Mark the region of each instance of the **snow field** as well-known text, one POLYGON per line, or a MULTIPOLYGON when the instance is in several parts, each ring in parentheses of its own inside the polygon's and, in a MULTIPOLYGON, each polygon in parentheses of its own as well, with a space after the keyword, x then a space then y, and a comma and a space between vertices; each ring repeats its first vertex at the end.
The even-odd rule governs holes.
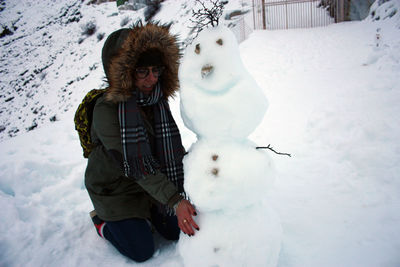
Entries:
POLYGON ((400 206, 398 173, 399 145, 397 138, 400 134, 398 112, 399 89, 397 74, 399 69, 398 52, 399 34, 391 26, 366 22, 340 24, 311 30, 300 30, 254 33, 251 39, 240 45, 245 64, 260 84, 264 84, 271 105, 262 124, 251 137, 258 142, 271 143, 277 150, 292 153, 292 158, 274 156, 277 172, 276 186, 271 199, 283 221, 284 239, 279 266, 395 266, 400 261, 395 251, 399 246, 399 231, 397 210, 400 206), (376 27, 383 27, 383 34, 388 39, 375 64, 365 64, 366 60, 377 53, 373 48, 376 27), (291 258, 286 257, 290 250, 291 258))
MULTIPOLYGON (((400 135, 399 107, 400 93, 400 54, 399 15, 391 19, 375 22, 369 21, 343 23, 322 28, 281 31, 257 31, 240 46, 242 61, 269 99, 269 108, 262 122, 250 138, 258 145, 271 144, 276 150, 293 154, 291 158, 270 154, 276 166, 277 175, 274 187, 267 197, 281 218, 283 231, 283 243, 277 266, 399 266, 400 234, 400 186, 399 173, 400 147, 398 139, 400 135), (379 49, 374 47, 378 27, 382 37, 379 49)), ((86 165, 73 124, 73 111, 60 116, 57 122, 0 143, 0 204, 2 211, 0 218, 0 266, 111 266, 184 266, 175 243, 168 243, 159 238, 159 249, 151 260, 143 264, 135 264, 121 256, 112 246, 98 237, 88 215, 92 207, 83 185, 83 177, 86 165)), ((100 65, 88 79, 74 83, 76 91, 71 98, 78 102, 88 90, 99 86, 102 74, 100 65)), ((194 134, 184 127, 179 115, 179 96, 170 105, 181 131, 184 145, 187 149, 195 140, 194 134)), ((70 66, 68 74, 78 78, 87 61, 83 61, 76 69, 70 66)), ((112 24, 104 22, 110 29, 119 27, 119 19, 112 24)), ((92 57, 100 58, 100 53, 94 51, 92 57)), ((93 45, 89 39, 83 44, 93 45)))

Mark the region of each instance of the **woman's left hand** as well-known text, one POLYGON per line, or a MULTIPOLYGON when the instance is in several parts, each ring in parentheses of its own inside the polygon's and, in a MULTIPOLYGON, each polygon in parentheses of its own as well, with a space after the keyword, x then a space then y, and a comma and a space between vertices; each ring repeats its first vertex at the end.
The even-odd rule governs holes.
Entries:
POLYGON ((195 222, 192 217, 197 215, 195 208, 191 205, 189 201, 188 201, 184 199, 179 202, 177 209, 176 207, 176 213, 178 221, 178 225, 182 231, 186 234, 192 237, 195 233, 194 229, 198 230, 199 231, 200 230, 198 226, 195 222))

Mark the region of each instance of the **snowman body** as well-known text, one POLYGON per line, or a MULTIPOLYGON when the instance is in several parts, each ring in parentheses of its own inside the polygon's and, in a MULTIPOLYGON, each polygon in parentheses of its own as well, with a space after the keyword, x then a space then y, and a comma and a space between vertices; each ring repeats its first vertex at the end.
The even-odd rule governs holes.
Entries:
POLYGON ((197 222, 201 229, 192 238, 182 234, 179 243, 179 250, 185 266, 276 266, 279 255, 282 231, 278 216, 266 200, 266 192, 271 188, 275 175, 273 163, 267 152, 255 149, 255 145, 246 138, 258 126, 265 114, 268 104, 264 94, 242 64, 236 39, 228 28, 218 27, 202 31, 198 37, 186 51, 180 70, 179 76, 181 84, 181 114, 186 126, 197 134, 198 139, 184 159, 185 190, 198 211, 197 222))

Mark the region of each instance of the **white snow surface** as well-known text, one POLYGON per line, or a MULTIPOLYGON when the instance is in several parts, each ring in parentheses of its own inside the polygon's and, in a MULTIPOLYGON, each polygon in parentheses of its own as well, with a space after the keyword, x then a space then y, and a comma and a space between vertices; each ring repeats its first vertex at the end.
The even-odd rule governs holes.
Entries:
MULTIPOLYGON (((396 15, 374 20, 369 17, 365 21, 341 23, 322 28, 276 31, 256 31, 239 46, 243 63, 267 96, 270 104, 264 119, 249 138, 259 146, 272 145, 277 151, 291 153, 292 157, 271 154, 275 163, 277 175, 274 188, 269 191, 268 198, 281 218, 283 231, 282 247, 277 266, 400 266, 400 234, 400 117, 400 42, 398 1, 391 0, 391 4, 384 3, 382 7, 397 11, 396 15), (376 34, 379 27, 380 45, 376 46, 376 34)), ((86 165, 73 124, 74 109, 58 115, 58 120, 0 142, 0 204, 2 211, 0 218, 0 266, 184 266, 175 243, 167 242, 156 236, 158 246, 155 255, 146 263, 136 264, 120 255, 111 245, 98 237, 88 215, 92 207, 82 181, 86 165)), ((61 59, 48 68, 46 83, 38 85, 49 89, 47 94, 37 95, 33 103, 58 103, 59 99, 55 92, 65 81, 74 80, 72 97, 66 98, 66 104, 76 106, 86 92, 101 85, 102 70, 100 60, 101 42, 97 42, 95 36, 85 40, 80 46, 76 44, 65 47, 55 41, 61 51, 73 49, 74 54, 65 53, 63 68, 61 59), (78 79, 84 70, 97 62, 98 66, 84 79, 78 79), (83 50, 91 53, 80 59, 78 54, 83 50), (55 67, 60 67, 56 78, 55 67)), ((94 7, 85 7, 84 21, 99 15, 98 25, 108 33, 118 28, 124 15, 113 16, 101 15, 95 12, 107 14, 116 12, 114 2, 94 7)), ((189 148, 196 138, 184 125, 179 115, 179 97, 169 103, 180 128, 185 147, 189 148)), ((55 27, 53 34, 63 41, 77 39, 73 34, 62 34, 62 29, 55 27)), ((28 20, 28 1, 23 1, 19 11, 28 20)), ((47 60, 47 50, 45 45, 37 56, 38 61, 47 60)), ((184 23, 173 28, 176 33, 185 28, 184 23)), ((376 3, 372 6, 381 14, 386 14, 376 3)), ((44 11, 29 12, 32 19, 38 18, 37 14, 44 11)), ((174 2, 165 1, 169 11, 173 9, 174 2)), ((162 20, 168 18, 168 14, 162 12, 157 16, 162 20)), ((246 232, 238 227, 231 234, 246 232)), ((249 235, 257 235, 257 229, 250 229, 249 235)), ((29 65, 36 63, 32 60, 21 64, 29 65)), ((10 58, 8 62, 16 62, 16 56, 10 58)), ((11 77, 2 73, 2 80, 11 77)), ((11 104, 3 101, 2 108, 11 104)))

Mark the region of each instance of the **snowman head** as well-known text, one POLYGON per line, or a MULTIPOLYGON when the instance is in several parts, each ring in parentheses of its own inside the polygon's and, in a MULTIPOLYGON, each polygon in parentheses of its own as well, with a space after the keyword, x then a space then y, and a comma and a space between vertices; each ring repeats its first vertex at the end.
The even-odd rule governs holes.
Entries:
POLYGON ((241 61, 237 41, 232 32, 227 28, 222 26, 203 30, 186 51, 184 63, 181 68, 181 79, 190 80, 196 88, 210 94, 221 94, 227 91, 235 85, 243 77, 243 65, 241 61))
POLYGON ((236 139, 244 139, 254 130, 261 121, 267 108, 267 101, 261 89, 245 68, 241 60, 238 44, 234 35, 227 27, 217 27, 203 30, 190 46, 186 49, 179 72, 181 104, 181 115, 186 126, 200 137, 205 138, 217 138, 221 140, 236 139))

